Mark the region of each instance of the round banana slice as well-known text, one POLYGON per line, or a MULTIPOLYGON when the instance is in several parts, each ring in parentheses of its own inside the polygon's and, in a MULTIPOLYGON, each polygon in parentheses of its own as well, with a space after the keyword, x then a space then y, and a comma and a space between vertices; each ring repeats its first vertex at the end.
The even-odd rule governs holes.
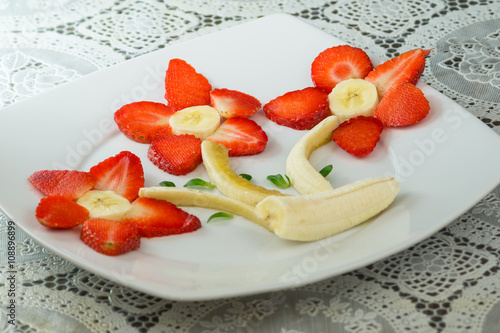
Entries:
POLYGON ((183 109, 173 114, 170 118, 169 123, 172 129, 172 134, 191 134, 203 140, 215 132, 220 125, 220 115, 216 109, 205 104, 204 106, 196 106, 183 109))
POLYGON ((112 191, 91 190, 87 192, 76 201, 76 203, 88 209, 90 213, 90 218, 100 218, 119 221, 131 207, 129 200, 112 191))
POLYGON ((337 84, 328 96, 329 100, 329 106, 332 113, 337 116, 340 122, 362 115, 365 116, 371 116, 379 102, 379 98, 376 86, 372 83, 363 79, 348 79, 337 84))

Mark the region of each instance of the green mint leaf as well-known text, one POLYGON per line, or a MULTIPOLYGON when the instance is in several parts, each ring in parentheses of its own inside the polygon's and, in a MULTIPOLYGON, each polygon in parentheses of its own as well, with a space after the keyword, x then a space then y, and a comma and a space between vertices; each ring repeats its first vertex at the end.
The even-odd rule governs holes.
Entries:
POLYGON ((205 187, 211 189, 215 187, 213 184, 202 179, 198 178, 195 178, 190 180, 183 186, 186 187, 205 187))
POLYGON ((240 174, 241 177, 249 181, 252 179, 252 176, 248 174, 240 174))
POLYGON ((330 173, 332 171, 333 167, 332 165, 328 165, 326 166, 318 172, 324 177, 327 177, 330 173))
POLYGON ((214 214, 210 216, 207 222, 207 223, 214 219, 219 218, 224 218, 228 219, 233 218, 233 215, 231 213, 223 212, 217 212, 219 213, 214 213, 214 214))
POLYGON ((271 175, 267 176, 267 179, 275 185, 283 189, 290 187, 291 185, 289 177, 286 174, 284 178, 281 174, 276 174, 278 175, 271 175))
POLYGON ((163 181, 159 183, 160 186, 171 187, 176 187, 176 186, 173 182, 169 181, 163 181))

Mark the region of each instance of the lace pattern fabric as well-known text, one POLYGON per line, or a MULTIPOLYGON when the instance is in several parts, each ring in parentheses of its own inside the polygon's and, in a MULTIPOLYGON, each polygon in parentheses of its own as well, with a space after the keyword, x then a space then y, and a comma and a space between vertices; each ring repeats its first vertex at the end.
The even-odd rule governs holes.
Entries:
MULTIPOLYGON (((317 283, 295 289, 237 298, 199 302, 176 302, 155 297, 123 286, 81 269, 48 251, 15 228, 17 315, 16 332, 278 332, 286 333, 321 332, 488 332, 497 327, 500 306, 500 186, 437 234, 405 251, 361 269, 317 283)), ((160 48, 265 15, 278 12, 291 14, 384 60, 416 47, 434 48, 422 80, 455 101, 500 134, 500 14, 497 0, 463 1, 416 0, 409 1, 356 0, 352 1, 302 0, 237 1, 233 0, 57 0, 0 0, 0 107, 11 104, 103 68, 160 48)), ((13 227, 8 218, 0 214, 0 299, 2 318, 8 313, 9 287, 8 239, 13 227)), ((8 322, 1 321, 1 332, 14 332, 8 322)))

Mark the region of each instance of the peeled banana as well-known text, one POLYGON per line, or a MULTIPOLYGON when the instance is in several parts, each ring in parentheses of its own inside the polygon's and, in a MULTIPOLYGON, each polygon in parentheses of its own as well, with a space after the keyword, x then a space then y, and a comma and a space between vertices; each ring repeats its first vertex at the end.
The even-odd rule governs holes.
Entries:
POLYGON ((280 196, 284 194, 276 190, 271 190, 254 184, 248 180, 238 175, 231 167, 228 155, 228 149, 221 144, 206 140, 202 142, 201 148, 203 163, 207 171, 208 176, 210 180, 222 194, 228 197, 242 202, 251 206, 255 206, 259 202, 266 197, 270 195, 280 196))
POLYGON ((333 189, 329 181, 314 168, 308 160, 313 151, 331 141, 331 135, 333 130, 338 127, 338 121, 336 116, 329 116, 318 124, 303 136, 299 140, 292 148, 286 160, 286 173, 290 179, 292 187, 301 194, 308 194, 329 191, 333 189))
POLYGON ((220 125, 220 115, 216 109, 207 105, 202 106, 195 106, 186 108, 178 111, 170 117, 169 124, 171 126, 173 134, 191 134, 203 140, 215 132, 220 125))
POLYGON ((284 197, 270 196, 258 203, 255 208, 256 214, 269 224, 270 229, 281 238, 300 241, 313 241, 328 237, 353 227, 365 221, 379 213, 391 204, 399 191, 399 184, 392 178, 377 178, 373 177, 358 181, 331 191, 314 194, 284 197))
POLYGON ((90 214, 90 218, 100 218, 118 221, 122 219, 126 212, 131 208, 131 204, 129 200, 112 191, 91 190, 87 192, 76 201, 76 203, 88 209, 90 214))
POLYGON ((365 116, 371 116, 379 102, 379 98, 376 86, 372 83, 363 79, 350 79, 341 82, 335 86, 328 96, 330 109, 333 115, 338 117, 339 122, 362 115, 365 116))
POLYGON ((207 192, 185 188, 169 187, 155 187, 141 188, 139 192, 139 197, 146 197, 168 201, 178 206, 192 206, 213 209, 228 212, 245 218, 271 231, 267 222, 257 216, 253 207, 242 202, 228 197, 207 192))

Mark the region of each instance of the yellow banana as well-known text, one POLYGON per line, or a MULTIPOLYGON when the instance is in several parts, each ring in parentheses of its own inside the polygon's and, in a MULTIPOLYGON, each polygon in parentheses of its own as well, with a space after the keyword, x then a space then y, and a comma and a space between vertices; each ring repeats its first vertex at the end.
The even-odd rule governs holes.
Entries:
POLYGON ((331 191, 314 194, 284 197, 272 196, 266 198, 256 205, 255 209, 257 216, 265 220, 269 225, 272 231, 281 238, 302 241, 315 241, 342 232, 363 222, 374 216, 390 205, 399 191, 399 184, 392 178, 373 178, 358 181, 331 191))
POLYGON ((310 156, 314 150, 331 141, 331 135, 333 130, 338 127, 338 120, 336 116, 329 116, 318 124, 303 136, 298 141, 291 150, 286 161, 286 173, 290 179, 292 187, 302 194, 307 194, 328 191, 333 189, 329 181, 314 168, 309 161, 310 156))
POLYGON ((256 215, 254 207, 234 199, 229 198, 224 196, 202 191, 184 188, 170 187, 162 187, 155 187, 141 188, 139 192, 139 197, 147 197, 161 200, 165 200, 179 206, 192 206, 213 209, 228 212, 245 218, 269 230, 270 230, 268 223, 256 215))
POLYGON ((256 185, 240 176, 231 168, 228 152, 227 148, 220 144, 215 142, 204 140, 201 146, 203 163, 207 171, 208 176, 210 180, 222 194, 230 198, 240 201, 249 205, 254 206, 263 199, 270 195, 275 195, 279 196, 284 194, 276 190, 272 190, 256 185))

